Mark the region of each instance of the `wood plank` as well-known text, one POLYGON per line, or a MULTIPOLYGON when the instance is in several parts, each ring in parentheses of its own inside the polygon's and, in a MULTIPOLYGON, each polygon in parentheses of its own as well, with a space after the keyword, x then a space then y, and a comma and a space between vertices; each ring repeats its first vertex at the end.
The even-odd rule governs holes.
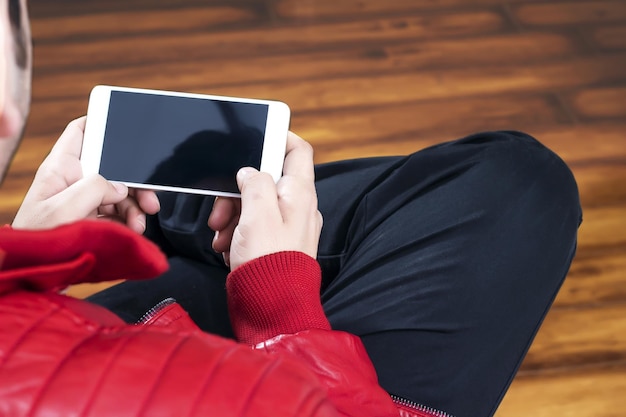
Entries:
POLYGON ((577 91, 568 95, 571 103, 572 109, 581 118, 585 120, 594 120, 608 118, 622 118, 626 119, 626 86, 612 86, 601 88, 590 88, 577 91))
POLYGON ((53 144, 70 121, 86 114, 88 103, 88 94, 81 97, 61 100, 52 100, 47 102, 37 101, 32 102, 31 111, 25 133, 25 141, 32 136, 39 135, 47 135, 53 144))
POLYGON ((516 17, 522 24, 530 26, 544 26, 573 25, 620 22, 626 20, 626 3, 621 0, 594 0, 592 1, 572 1, 539 3, 525 4, 513 6, 511 8, 516 17))
POLYGON ((387 76, 357 76, 346 78, 319 80, 314 83, 289 82, 270 84, 252 84, 239 86, 219 87, 210 89, 216 94, 257 97, 270 97, 277 98, 290 104, 294 113, 322 109, 328 110, 354 106, 381 106, 389 104, 422 100, 447 99, 458 97, 485 96, 497 91, 502 94, 535 93, 555 92, 564 89, 579 88, 588 84, 622 82, 626 81, 626 73, 623 69, 626 61, 626 54, 612 54, 599 57, 589 57, 523 66, 503 64, 499 67, 472 67, 465 69, 449 69, 391 74, 387 76))
POLYGON ((554 307, 561 307, 576 308, 583 305, 601 305, 609 303, 624 303, 626 299, 626 259, 623 255, 626 247, 617 246, 615 251, 604 247, 601 251, 584 248, 579 249, 566 279, 554 303, 554 307))
POLYGON ((612 123, 588 123, 570 127, 555 127, 547 129, 537 128, 529 129, 528 133, 534 136, 551 149, 567 162, 571 164, 593 161, 599 164, 607 161, 624 159, 626 155, 626 142, 621 123, 618 119, 612 123))
POLYGON ((294 114, 291 128, 312 143, 316 149, 316 159, 321 162, 336 159, 327 152, 341 143, 344 157, 366 156, 410 153, 443 140, 450 140, 476 131, 540 125, 566 123, 567 119, 558 106, 548 98, 541 96, 521 96, 511 100, 501 97, 493 97, 424 101, 357 109, 339 109, 331 112, 294 114))
POLYGON ((206 6, 166 10, 145 10, 129 11, 122 14, 114 10, 106 13, 39 18, 34 20, 32 26, 32 34, 35 42, 54 43, 75 40, 83 42, 92 39, 132 36, 136 34, 155 33, 172 33, 191 32, 199 30, 214 30, 218 28, 233 27, 259 22, 261 18, 253 8, 247 7, 217 6, 206 6))
POLYGON ((626 362, 626 334, 623 330, 626 326, 626 304, 621 303, 592 306, 578 306, 574 308, 563 308, 555 307, 551 309, 543 323, 520 369, 525 372, 555 369, 568 369, 595 364, 599 365, 611 362, 626 362))
MULTIPOLYGON (((626 159, 626 143, 622 126, 618 123, 601 123, 576 126, 555 126, 542 128, 536 125, 525 130, 555 152, 569 164, 597 162, 595 166, 602 164, 609 158, 626 159)), ((417 134, 410 137, 402 137, 390 142, 391 136, 382 131, 380 135, 370 134, 371 138, 381 138, 372 142, 364 141, 357 143, 343 142, 344 135, 350 135, 349 131, 343 132, 339 129, 331 135, 342 138, 342 142, 333 142, 331 137, 324 140, 315 140, 316 159, 321 163, 330 161, 360 157, 403 155, 443 141, 451 140, 473 132, 469 128, 455 136, 438 130, 425 134, 417 134)), ((314 130, 310 132, 308 127, 301 127, 298 131, 304 137, 314 137, 314 130)), ((483 125, 490 129, 490 119, 484 119, 483 125)), ((520 126, 516 125, 511 127, 519 130, 520 126)))
POLYGON ((497 417, 525 417, 529 416, 538 417, 621 417, 626 407, 626 396, 623 395, 626 390, 626 365, 623 363, 610 367, 583 369, 570 372, 560 372, 547 375, 546 374, 522 376, 516 378, 495 415, 497 417))
POLYGON ((401 0, 388 1, 384 2, 373 0, 344 0, 340 2, 329 0, 320 0, 304 2, 299 0, 278 0, 275 4, 275 11, 280 17, 292 19, 334 18, 341 17, 353 18, 355 14, 363 15, 399 13, 405 13, 417 11, 438 10, 452 8, 456 10, 469 8, 473 6, 497 6, 503 2, 499 0, 473 0, 470 7, 466 0, 431 0, 427 1, 401 0))
MULTIPOLYGON (((214 59, 218 67, 217 58, 237 56, 244 57, 335 48, 365 42, 376 45, 394 41, 404 42, 441 37, 462 37, 499 32, 505 27, 505 18, 497 11, 480 11, 454 12, 439 14, 435 16, 408 16, 339 22, 321 23, 312 27, 297 25, 286 25, 269 28, 252 28, 233 31, 209 31, 180 34, 149 34, 117 39, 98 39, 85 42, 64 42, 61 52, 56 45, 43 43, 36 46, 34 64, 36 70, 59 70, 67 67, 124 66, 140 64, 187 61, 202 59, 214 59)), ((34 21, 33 30, 38 30, 34 21)))
POLYGON ((623 247, 626 245, 626 215, 626 205, 624 204, 613 207, 592 208, 584 210, 584 219, 579 231, 579 247, 583 248, 587 246, 604 247, 610 246, 623 247))
POLYGON ((593 41, 600 49, 609 50, 622 50, 626 49, 626 25, 611 26, 604 26, 591 29, 591 35, 590 37, 593 41))
POLYGON ((322 78, 331 78, 370 74, 391 73, 439 68, 466 68, 472 66, 500 66, 503 61, 509 64, 528 64, 570 57, 579 52, 574 40, 563 34, 544 32, 532 32, 501 35, 497 37, 486 36, 463 39, 426 40, 416 43, 373 46, 361 46, 339 50, 327 50, 266 56, 236 57, 221 60, 218 66, 213 65, 213 58, 159 64, 159 71, 155 71, 151 65, 136 64, 132 66, 79 69, 70 68, 61 72, 40 72, 35 75, 33 90, 35 100, 74 96, 85 97, 95 84, 126 85, 187 91, 203 85, 209 92, 213 86, 225 86, 258 82, 271 82, 292 80, 313 81, 322 78), (207 67, 211 67, 210 77, 205 73, 207 67), (179 74, 175 78, 170 74, 179 74))
POLYGON ((58 130, 58 133, 54 134, 37 136, 27 135, 24 138, 14 158, 10 171, 14 175, 24 175, 30 172, 34 172, 34 169, 38 168, 45 157, 49 152, 62 132, 58 130))
MULTIPOLYGON (((12 192, 11 187, 3 185, 2 190, 2 195, 3 197, 1 201, 0 214, 0 226, 11 224, 14 218, 16 213, 22 202, 27 188, 24 188, 23 193, 21 189, 17 192, 12 192)), ((30 181, 27 183, 30 184, 30 181)))
MULTIPOLYGON (((607 160, 585 161, 580 163, 570 164, 578 183, 579 192, 581 196, 582 205, 587 208, 597 208, 605 205, 610 206, 618 204, 626 204, 626 154, 624 150, 621 157, 614 155, 612 160, 607 160)), ((626 137, 625 139, 622 148, 626 150, 626 137)))
MULTIPOLYGON (((69 16, 78 16, 90 14, 97 14, 114 12, 123 15, 130 12, 139 11, 162 10, 175 10, 190 7, 207 6, 207 0, 182 0, 177 1, 167 0, 134 0, 130 2, 127 0, 114 0, 100 1, 78 2, 75 0, 56 0, 52 2, 48 0, 29 0, 29 12, 32 21, 42 17, 69 16)), ((220 7, 236 6, 254 7, 260 10, 267 10, 265 4, 261 3, 257 0, 212 0, 210 5, 220 7)))

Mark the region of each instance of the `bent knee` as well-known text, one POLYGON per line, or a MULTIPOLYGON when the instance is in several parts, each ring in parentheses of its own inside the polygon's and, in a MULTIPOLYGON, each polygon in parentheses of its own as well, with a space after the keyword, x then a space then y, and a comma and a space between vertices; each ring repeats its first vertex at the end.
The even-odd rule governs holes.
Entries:
POLYGON ((573 218, 577 227, 581 219, 581 210, 578 189, 574 175, 565 162, 555 153, 535 138, 525 133, 514 131, 495 131, 476 134, 461 140, 462 143, 480 145, 484 149, 478 154, 477 169, 495 187, 490 191, 519 204, 523 200, 524 209, 543 213, 549 208, 559 207, 556 211, 573 218), (524 196, 522 200, 512 197, 524 196))

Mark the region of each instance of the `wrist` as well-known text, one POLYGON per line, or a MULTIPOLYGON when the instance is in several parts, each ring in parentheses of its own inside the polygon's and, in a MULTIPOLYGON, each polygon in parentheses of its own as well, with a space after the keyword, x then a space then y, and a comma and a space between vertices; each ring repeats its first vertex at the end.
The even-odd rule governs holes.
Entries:
POLYGON ((320 296, 321 272, 319 265, 315 259, 301 252, 288 251, 276 253, 255 259, 242 265, 230 273, 226 283, 230 316, 237 339, 244 343, 255 344, 281 334, 290 334, 309 329, 330 329, 330 325, 322 309, 320 296))

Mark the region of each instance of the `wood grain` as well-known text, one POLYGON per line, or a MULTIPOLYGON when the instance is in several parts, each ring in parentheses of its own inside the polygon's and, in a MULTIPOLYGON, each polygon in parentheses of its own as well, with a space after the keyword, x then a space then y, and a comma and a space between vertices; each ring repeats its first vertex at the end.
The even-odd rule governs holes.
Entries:
POLYGON ((551 26, 622 22, 626 19, 626 4, 621 0, 595 0, 591 1, 571 1, 559 2, 535 3, 519 5, 513 7, 514 12, 521 23, 532 26, 539 25, 549 25, 551 26))
POLYGON ((503 2, 499 0, 477 0, 470 2, 463 0, 432 0, 428 1, 398 0, 383 2, 348 0, 338 2, 331 0, 302 1, 297 0, 278 0, 276 4, 276 12, 282 18, 298 20, 335 19, 349 19, 356 14, 360 16, 374 15, 403 14, 410 12, 422 14, 429 13, 435 13, 445 10, 469 9, 473 6, 498 6, 503 2))
POLYGON ((606 50, 622 50, 626 49, 626 27, 623 25, 596 27, 588 30, 591 32, 591 37, 598 48, 606 50))
POLYGON ((487 36, 464 39, 435 39, 418 42, 357 45, 347 49, 287 53, 289 65, 283 65, 286 59, 284 54, 232 57, 215 65, 215 57, 160 63, 156 72, 150 63, 117 67, 69 68, 64 71, 40 71, 34 81, 36 98, 44 99, 66 97, 70 94, 83 98, 93 85, 93 79, 114 85, 122 80, 133 85, 162 85, 169 83, 176 88, 183 89, 198 88, 196 81, 206 73, 205 68, 212 68, 206 79, 206 88, 210 90, 215 87, 257 82, 264 83, 274 80, 293 81, 361 75, 446 68, 465 68, 469 65, 485 65, 498 66, 503 60, 510 64, 523 64, 576 56, 579 51, 575 39, 568 35, 545 32, 503 34, 497 37, 487 36), (178 74, 175 81, 169 80, 172 73, 178 74), (74 86, 71 90, 67 90, 68 83, 74 86))
POLYGON ((626 398, 623 394, 626 390, 626 364, 618 363, 614 365, 600 366, 587 368, 583 367, 570 372, 559 372, 521 376, 514 381, 497 414, 498 417, 557 416, 568 417, 591 416, 614 417, 621 417, 626 406, 626 398))
MULTIPOLYGON (((538 416, 621 417, 626 407, 626 225, 626 3, 622 0, 258 0, 91 0, 30 0, 34 46, 34 76, 32 109, 24 140, 3 185, 0 206, 0 221, 10 223, 37 169, 69 120, 85 113, 89 91, 96 83, 279 99, 288 102, 293 111, 292 128, 314 145, 316 162, 371 156, 407 154, 434 144, 483 130, 512 129, 527 131, 557 153, 570 166, 578 182, 584 214, 577 254, 570 271, 496 417, 538 416)), ((81 298, 109 284, 74 286, 69 292, 81 298)))
POLYGON ((586 89, 572 93, 570 99, 573 109, 579 117, 591 120, 606 119, 626 118, 626 85, 620 86, 594 88, 586 89))
MULTIPOLYGON (((164 33, 140 33, 127 37, 118 36, 116 31, 91 39, 80 39, 68 40, 59 45, 54 42, 40 42, 36 51, 35 69, 48 71, 65 67, 122 66, 141 64, 153 64, 170 61, 194 61, 198 59, 212 59, 218 67, 220 58, 283 54, 306 50, 334 49, 356 43, 381 44, 385 42, 403 42, 440 37, 463 36, 499 32, 505 28, 505 18, 500 12, 488 10, 461 12, 451 12, 429 17, 419 15, 398 17, 374 18, 363 20, 319 23, 313 31, 299 25, 254 26, 236 30, 212 30, 164 33)), ((38 30, 33 27, 33 35, 36 42, 39 38, 38 30)))
POLYGON ((569 369, 582 365, 586 366, 601 365, 612 362, 626 362, 626 332, 622 332, 622 324, 621 319, 626 315, 626 306, 622 303, 608 303, 601 305, 585 305, 575 308, 567 308, 556 306, 543 323, 542 329, 533 343, 533 348, 527 356, 520 372, 569 369))

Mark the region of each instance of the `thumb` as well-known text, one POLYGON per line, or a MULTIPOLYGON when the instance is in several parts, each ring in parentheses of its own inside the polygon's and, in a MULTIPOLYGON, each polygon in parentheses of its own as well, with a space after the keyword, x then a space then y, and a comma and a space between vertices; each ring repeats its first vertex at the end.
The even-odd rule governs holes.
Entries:
POLYGON ((105 205, 116 204, 124 200, 128 195, 128 189, 124 184, 113 182, 109 182, 101 176, 96 174, 83 178, 76 182, 60 193, 54 196, 55 204, 58 216, 69 221, 83 219, 89 216, 101 206, 105 205))
POLYGON ((278 202, 276 186, 273 180, 269 174, 260 172, 254 168, 246 167, 239 170, 237 174, 237 180, 239 188, 241 192, 241 212, 240 221, 259 219, 267 219, 275 216, 280 217, 280 213, 278 209, 278 202))
POLYGON ((240 192, 243 192, 243 190, 247 181, 254 176, 254 175, 259 173, 259 171, 251 167, 243 167, 237 172, 236 179, 240 192))

